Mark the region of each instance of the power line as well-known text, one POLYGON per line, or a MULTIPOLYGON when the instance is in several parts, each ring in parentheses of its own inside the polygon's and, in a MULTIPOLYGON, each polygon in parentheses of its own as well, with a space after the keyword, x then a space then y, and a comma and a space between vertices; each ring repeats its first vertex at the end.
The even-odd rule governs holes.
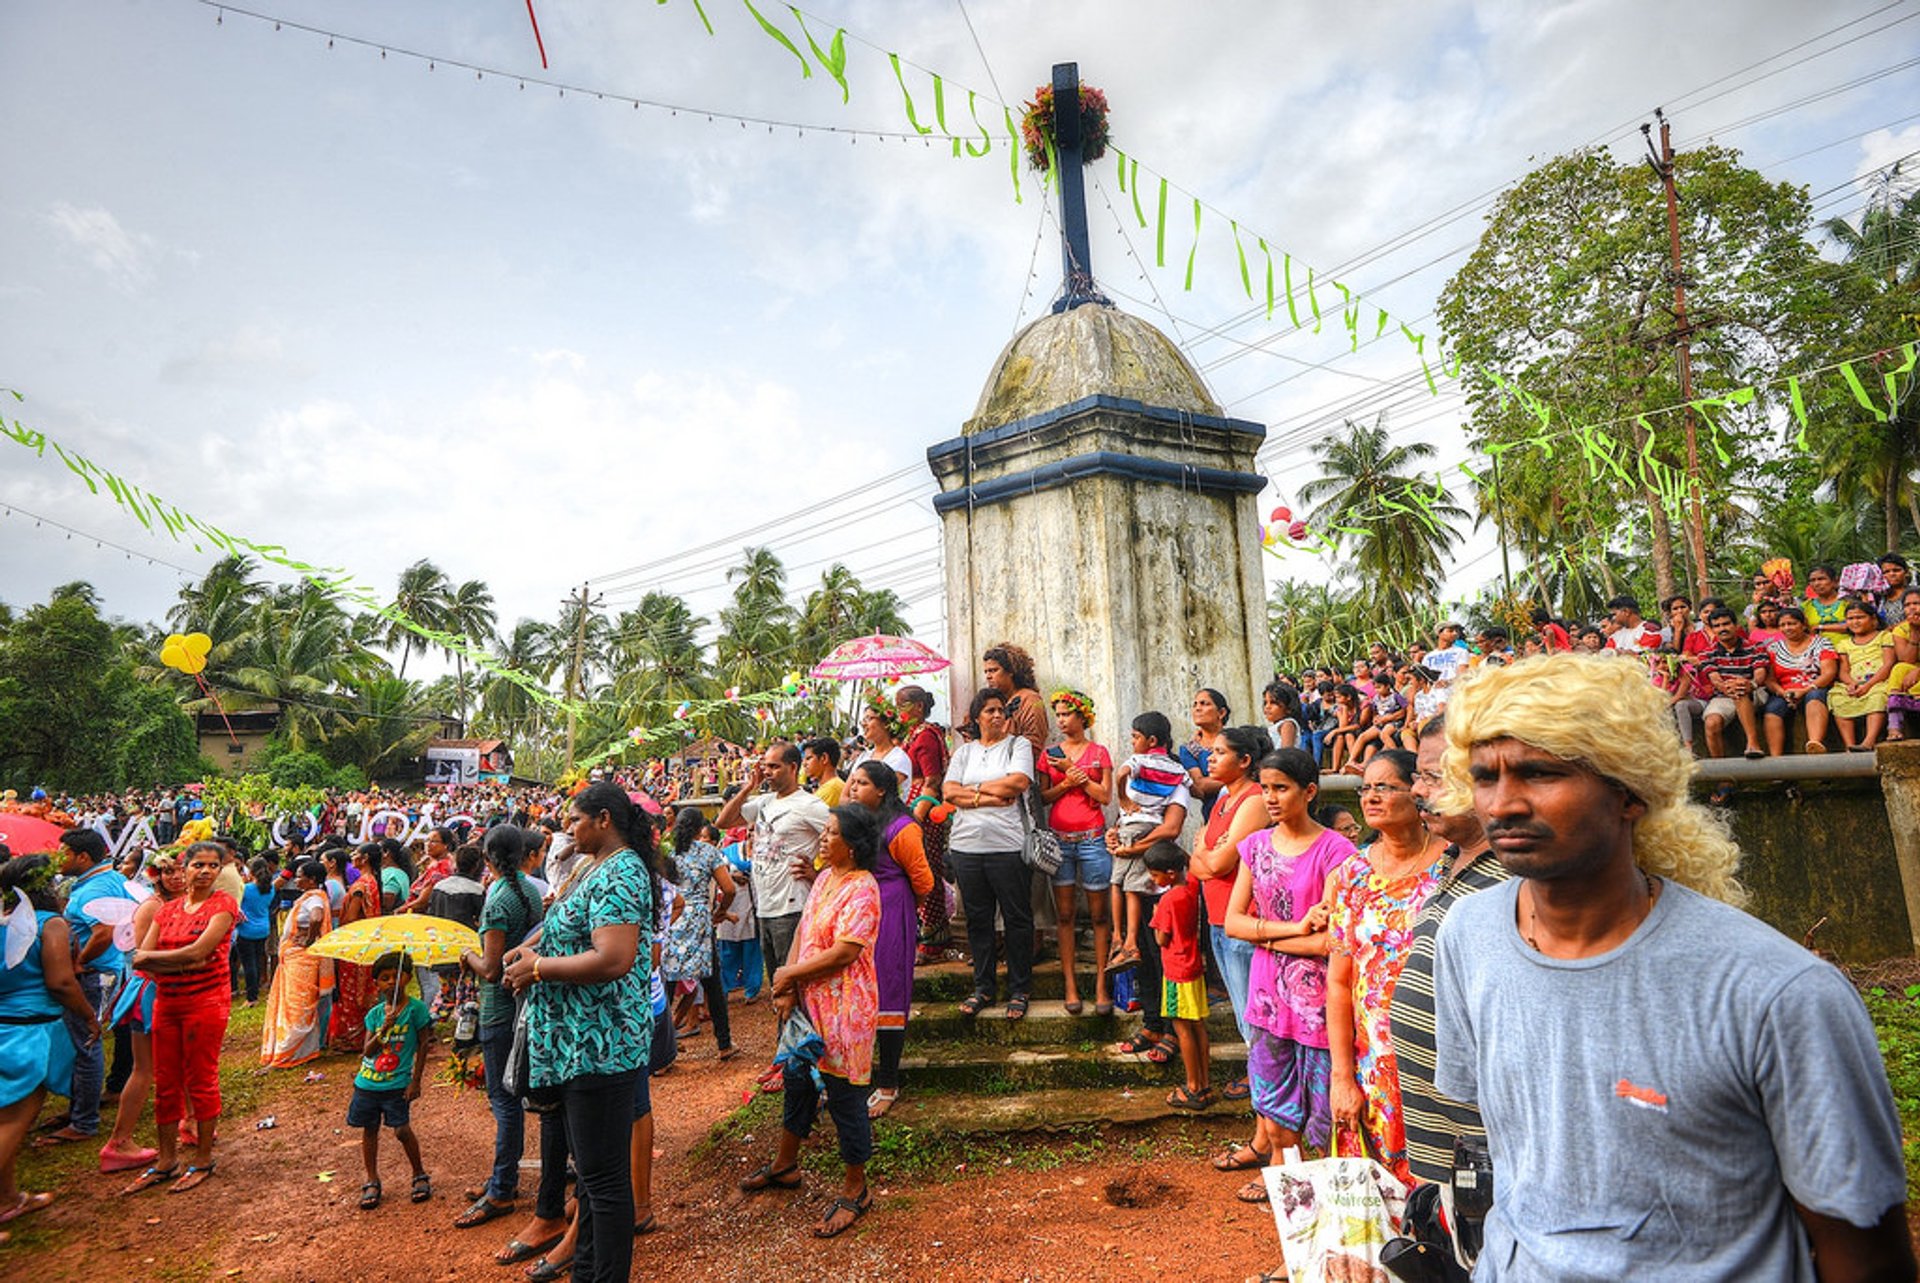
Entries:
POLYGON ((146 552, 135 550, 112 540, 63 523, 57 520, 22 508, 10 502, 0 501, 0 508, 4 508, 8 514, 16 514, 33 519, 36 526, 45 525, 65 532, 70 540, 75 535, 95 543, 97 548, 109 548, 122 552, 130 560, 136 558, 143 559, 150 565, 163 566, 190 578, 196 572, 146 552))

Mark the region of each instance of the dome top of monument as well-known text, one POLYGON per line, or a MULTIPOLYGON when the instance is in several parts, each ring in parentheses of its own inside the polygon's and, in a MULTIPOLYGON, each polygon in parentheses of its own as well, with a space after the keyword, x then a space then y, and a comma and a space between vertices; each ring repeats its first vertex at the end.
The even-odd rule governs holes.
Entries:
POLYGON ((1016 334, 997 359, 972 419, 965 424, 963 434, 970 435, 1064 406, 1094 394, 1136 400, 1150 406, 1216 416, 1223 413, 1197 371, 1169 338, 1149 322, 1109 306, 1090 304, 1043 316, 1016 334))

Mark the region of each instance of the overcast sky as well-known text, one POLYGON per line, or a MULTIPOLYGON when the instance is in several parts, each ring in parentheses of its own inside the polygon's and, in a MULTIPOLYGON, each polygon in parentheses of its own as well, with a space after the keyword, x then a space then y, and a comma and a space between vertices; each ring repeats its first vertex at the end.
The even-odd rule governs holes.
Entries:
MULTIPOLYGON (((1062 59, 1109 93, 1114 143, 1299 261, 1337 274, 1416 328, 1478 235, 1488 197, 1549 156, 1601 140, 1637 149, 1637 123, 1666 104, 1681 146, 1712 135, 1841 214, 1857 211, 1866 188, 1842 186, 1920 144, 1920 66, 1828 92, 1920 56, 1920 1, 1811 4, 1796 0, 1378 5, 890 3, 812 2, 809 30, 848 29, 850 101, 763 35, 738 0, 704 0, 717 34, 708 37, 688 0, 535 0, 553 79, 590 89, 789 122, 772 129, 605 101, 359 47, 184 0, 6 0, 0 27, 0 382, 27 397, 6 412, 226 528, 354 572, 383 591, 417 557, 493 585, 503 620, 554 614, 564 593, 590 577, 615 609, 662 585, 711 615, 726 592, 721 568, 746 542, 770 542, 793 567, 796 599, 834 558, 908 598, 916 632, 943 644, 927 445, 958 433, 1001 346, 1058 287, 1058 245, 1031 174, 1014 202, 1005 155, 954 160, 944 146, 830 134, 826 127, 905 128, 886 49, 946 77, 950 105, 1025 100, 1062 59), (806 506, 891 475, 891 482, 784 524, 806 506)), ((1094 270, 1120 303, 1177 336, 1233 415, 1272 425, 1270 506, 1312 474, 1308 439, 1412 367, 1401 343, 1347 355, 1336 326, 1317 338, 1248 315, 1229 238, 1209 214, 1191 293, 1182 289, 1192 210, 1176 196, 1165 269, 1150 269, 1152 231, 1117 232, 1112 163, 1093 169, 1094 270)), ((148 534, 61 468, 0 441, 0 501, 85 531, 73 537, 18 513, 0 518, 0 598, 18 607, 70 579, 92 580, 117 615, 155 619, 212 557, 148 534)), ((523 0, 256 0, 265 14, 437 58, 540 75, 523 0)), ((1434 441, 1446 466, 1464 457, 1455 403, 1420 393, 1388 402, 1402 437, 1434 441)), ((1468 593, 1498 569, 1487 533, 1470 540, 1452 588, 1468 593)), ((933 114, 928 80, 908 71, 923 118, 933 114)), ((1325 575, 1298 555, 1273 574, 1325 575)))

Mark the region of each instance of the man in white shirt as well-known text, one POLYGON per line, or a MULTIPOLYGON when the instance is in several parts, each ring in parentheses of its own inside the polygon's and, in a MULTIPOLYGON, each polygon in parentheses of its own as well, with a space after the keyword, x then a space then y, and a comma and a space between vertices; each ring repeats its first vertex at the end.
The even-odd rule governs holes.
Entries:
POLYGON ((725 803, 714 823, 724 831, 744 822, 750 826, 751 880, 768 978, 787 961, 814 875, 814 861, 830 811, 826 804, 800 787, 801 750, 790 742, 776 742, 760 758, 749 781, 725 803))

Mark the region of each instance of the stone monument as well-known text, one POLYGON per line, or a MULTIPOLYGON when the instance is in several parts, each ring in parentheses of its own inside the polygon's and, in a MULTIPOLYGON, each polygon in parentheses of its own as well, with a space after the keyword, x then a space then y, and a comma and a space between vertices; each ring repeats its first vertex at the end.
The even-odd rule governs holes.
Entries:
POLYGON ((1015 641, 1035 654, 1042 693, 1061 684, 1092 695, 1100 714, 1096 737, 1120 758, 1128 751, 1126 724, 1139 712, 1157 708, 1171 717, 1177 741, 1192 731, 1187 712, 1196 687, 1217 687, 1230 699, 1233 724, 1258 720, 1258 692, 1273 674, 1260 550, 1258 501, 1267 481, 1254 470, 1265 427, 1226 417, 1194 367, 1164 333, 1099 296, 1090 268, 1082 187, 1078 77, 1074 63, 1054 67, 1055 139, 1061 185, 1063 290, 1052 311, 1016 334, 997 359, 973 416, 956 437, 929 448, 928 461, 941 489, 933 504, 941 517, 956 723, 980 680, 980 653, 998 641, 1015 641))

